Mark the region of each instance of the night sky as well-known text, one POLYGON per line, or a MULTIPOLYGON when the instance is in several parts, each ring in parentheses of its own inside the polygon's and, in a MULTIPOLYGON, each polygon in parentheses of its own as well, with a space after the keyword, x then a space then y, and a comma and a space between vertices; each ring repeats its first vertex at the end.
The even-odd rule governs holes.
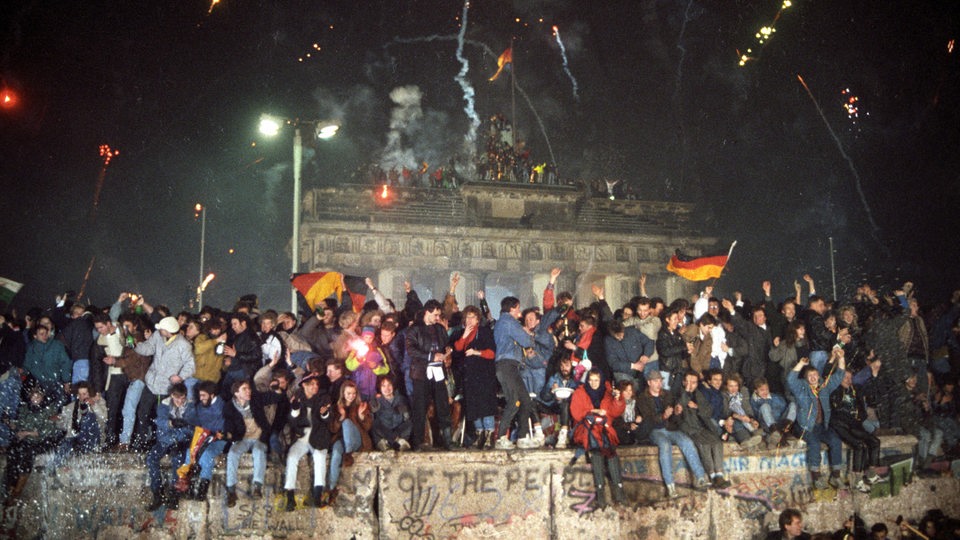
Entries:
MULTIPOLYGON (((776 296, 787 296, 792 281, 808 271, 830 296, 829 236, 835 243, 838 293, 845 297, 865 278, 879 286, 914 280, 922 302, 935 302, 959 284, 956 210, 960 207, 960 53, 947 47, 960 33, 960 10, 952 0, 896 2, 797 0, 781 13, 771 40, 760 46, 754 34, 772 23, 782 5, 767 1, 605 0, 601 2, 475 0, 469 9, 463 55, 470 63, 466 79, 476 93, 476 115, 511 114, 510 74, 490 83, 498 55, 514 40, 515 80, 533 102, 532 110, 518 94, 515 120, 537 163, 551 159, 535 115, 540 116, 564 179, 619 179, 632 184, 644 199, 695 202, 697 228, 720 239, 720 248, 739 242, 718 290, 757 296, 761 279, 772 279, 776 296), (843 109, 846 89, 859 98, 856 122, 843 109), (552 25, 559 27, 572 78, 567 75, 552 25), (741 68, 738 56, 750 48, 752 59, 741 68)), ((179 309, 198 281, 200 226, 192 214, 195 202, 208 205, 206 269, 219 275, 205 294, 206 303, 228 307, 243 293, 259 293, 263 307, 287 307, 292 187, 292 133, 266 140, 255 131, 260 113, 343 122, 340 135, 305 152, 304 187, 358 180, 357 171, 385 159, 395 87, 417 85, 423 114, 408 130, 408 151, 437 161, 460 151, 469 128, 456 54, 463 4, 453 1, 222 1, 214 6, 198 1, 88 2, 12 2, 0 24, 0 85, 17 100, 0 108, 1 276, 25 283, 15 306, 48 305, 65 289, 79 290, 93 257, 86 299, 105 306, 122 290, 144 293, 150 301, 179 309), (120 151, 106 169, 98 208, 93 203, 103 161, 97 151, 102 143, 120 151)))

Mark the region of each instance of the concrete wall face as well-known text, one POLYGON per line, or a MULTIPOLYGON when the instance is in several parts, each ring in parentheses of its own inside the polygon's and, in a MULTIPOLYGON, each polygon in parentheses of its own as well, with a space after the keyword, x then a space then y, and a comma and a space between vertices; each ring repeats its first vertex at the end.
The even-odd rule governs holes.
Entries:
MULTIPOLYGON (((303 505, 312 475, 307 457, 300 464, 296 511, 286 512, 280 467, 269 467, 262 500, 249 497, 250 462, 241 463, 238 505, 226 508, 222 466, 218 466, 207 501, 182 501, 179 509, 149 513, 143 509, 148 501, 143 463, 137 456, 86 456, 70 461, 55 480, 40 468, 32 475, 22 504, 5 510, 0 536, 31 538, 42 532, 45 538, 217 538, 228 536, 255 538, 468 538, 492 536, 526 538, 749 538, 764 531, 785 507, 802 508, 811 530, 837 529, 839 516, 858 511, 868 523, 886 520, 891 527, 896 515, 917 516, 929 508, 940 507, 949 515, 960 515, 960 484, 955 478, 915 481, 895 497, 872 498, 859 492, 811 490, 803 449, 739 454, 730 443, 726 448, 725 468, 734 486, 726 490, 699 493, 692 491, 686 465, 678 452, 672 457, 680 499, 666 500, 655 447, 620 448, 625 491, 629 502, 625 507, 598 509, 591 469, 584 458, 570 465, 571 451, 458 452, 402 454, 372 452, 357 455, 356 463, 342 472, 338 499, 332 507, 319 509, 303 505)), ((915 440, 910 437, 887 437, 882 440, 886 454, 911 453, 915 440)))

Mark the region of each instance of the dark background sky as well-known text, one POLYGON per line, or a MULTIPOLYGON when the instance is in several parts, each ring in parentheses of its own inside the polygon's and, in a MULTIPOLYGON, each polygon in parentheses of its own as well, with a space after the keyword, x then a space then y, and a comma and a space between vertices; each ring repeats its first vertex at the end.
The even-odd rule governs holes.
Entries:
MULTIPOLYGON (((505 1, 475 0, 469 11, 466 38, 489 46, 465 45, 479 117, 511 112, 508 77, 489 84, 499 53, 515 38, 516 80, 532 100, 566 178, 618 178, 635 185, 643 198, 695 202, 700 229, 738 246, 719 288, 757 294, 760 280, 770 278, 779 294, 806 271, 829 293, 830 274, 828 237, 834 237, 839 293, 848 294, 862 278, 882 285, 914 279, 925 302, 938 300, 957 284, 960 147, 960 51, 948 53, 948 42, 959 34, 960 12, 953 1, 890 2, 799 0, 781 14, 773 40, 758 48, 753 34, 772 21, 780 6, 772 1, 505 1), (858 198, 855 175, 795 74, 803 76, 858 175, 867 205, 858 198), (580 95, 575 100, 551 26, 558 24, 580 95), (860 118, 855 126, 843 111, 841 90, 848 87, 860 98, 860 118), (736 51, 752 47, 757 58, 740 68, 736 51)), ((87 288, 89 301, 107 305, 121 289, 140 292, 178 309, 197 280, 200 227, 191 209, 198 200, 208 205, 206 267, 219 275, 205 295, 206 302, 228 307, 241 293, 256 292, 268 307, 286 307, 292 178, 290 132, 276 140, 259 139, 255 128, 260 112, 343 121, 341 136, 307 152, 304 186, 349 180, 359 167, 379 161, 390 127, 391 89, 417 84, 424 112, 415 145, 438 156, 454 153, 468 129, 453 40, 398 44, 393 39, 456 35, 463 4, 452 1, 222 1, 213 8, 200 1, 89 2, 13 2, 0 23, 0 83, 20 96, 16 106, 0 110, 0 275, 25 283, 16 305, 47 305, 59 291, 79 289, 91 257, 96 257, 87 288), (97 146, 104 143, 121 151, 106 171, 99 208, 93 218, 93 199, 101 164, 97 146)), ((539 162, 550 158, 533 111, 517 96, 517 122, 539 162)))

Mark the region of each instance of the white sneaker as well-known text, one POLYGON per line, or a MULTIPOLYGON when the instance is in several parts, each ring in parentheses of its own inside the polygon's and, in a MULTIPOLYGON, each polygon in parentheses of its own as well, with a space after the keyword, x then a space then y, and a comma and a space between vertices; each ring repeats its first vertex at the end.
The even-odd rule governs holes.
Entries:
POLYGON ((503 436, 498 438, 495 444, 495 448, 499 450, 512 450, 516 448, 516 445, 512 442, 511 442, 507 436, 503 436))
POLYGON ((871 491, 871 487, 866 484, 863 479, 862 479, 857 482, 857 483, 855 487, 857 490, 863 493, 870 493, 871 491))
POLYGON ((674 499, 678 497, 679 496, 677 492, 674 484, 668 484, 666 485, 667 497, 670 499, 674 499))
POLYGON ((563 449, 567 448, 568 444, 568 429, 565 427, 559 431, 558 438, 556 445, 556 449, 563 449))
POLYGON ((529 435, 528 436, 521 438, 517 440, 516 446, 521 449, 533 449, 541 447, 534 438, 529 435))
POLYGON ((388 451, 390 448, 389 444, 386 439, 379 439, 381 440, 377 443, 377 447, 379 451, 388 451))
POLYGON ((532 436, 533 441, 537 443, 537 447, 542 447, 545 442, 545 436, 542 431, 538 431, 540 432, 535 432, 532 436))
POLYGON ((402 438, 401 438, 396 441, 401 451, 405 451, 410 450, 411 447, 408 441, 402 438))

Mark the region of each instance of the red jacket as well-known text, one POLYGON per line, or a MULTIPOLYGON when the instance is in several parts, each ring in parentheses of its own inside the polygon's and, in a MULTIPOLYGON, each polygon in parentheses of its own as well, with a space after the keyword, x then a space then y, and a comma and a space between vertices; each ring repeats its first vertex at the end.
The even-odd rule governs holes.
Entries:
POLYGON ((607 414, 603 422, 595 422, 591 425, 583 421, 594 407, 586 390, 587 383, 578 387, 571 397, 570 410, 571 415, 575 422, 574 437, 575 443, 589 449, 588 429, 591 432, 596 441, 602 444, 604 431, 611 446, 615 447, 620 443, 613 425, 613 419, 622 415, 625 409, 625 402, 622 398, 616 399, 612 398, 610 382, 605 382, 605 389, 600 408, 605 410, 607 414))

